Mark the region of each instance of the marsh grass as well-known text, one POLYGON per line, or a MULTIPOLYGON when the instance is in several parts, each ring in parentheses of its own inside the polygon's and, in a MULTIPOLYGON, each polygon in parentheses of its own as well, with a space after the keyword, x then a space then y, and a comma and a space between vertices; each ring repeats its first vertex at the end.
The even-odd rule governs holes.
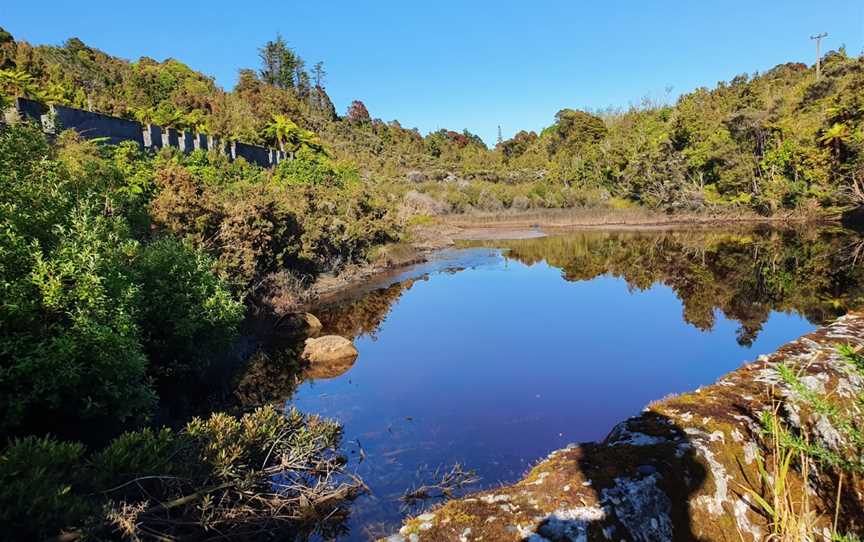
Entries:
MULTIPOLYGON (((826 539, 824 532, 819 529, 826 518, 815 511, 807 483, 830 469, 836 474, 836 491, 830 512, 830 540, 837 542, 859 542, 860 534, 842 532, 842 502, 844 479, 855 477, 864 471, 864 438, 859 417, 837 404, 837 398, 813 390, 802 381, 802 375, 782 363, 777 369, 780 378, 793 393, 800 406, 828 421, 841 437, 841 449, 831 449, 826 444, 811 439, 805 429, 795 430, 781 416, 782 405, 775 401, 773 408, 763 414, 761 422, 765 446, 763 454, 757 458, 759 477, 757 487, 740 486, 756 510, 765 517, 769 527, 768 540, 780 542, 807 542, 826 539)), ((858 376, 864 376, 864 358, 859 347, 845 345, 838 348, 841 359, 848 363, 850 372, 858 376)), ((864 399, 860 395, 853 400, 860 404, 864 399)))
POLYGON ((805 490, 795 490, 794 467, 797 462, 802 480, 808 479, 812 460, 803 452, 784 445, 788 431, 782 422, 779 414, 780 407, 778 403, 772 411, 767 412, 763 418, 763 430, 767 437, 767 454, 756 458, 759 475, 759 488, 740 486, 755 504, 756 509, 768 520, 770 535, 765 539, 780 542, 810 541, 816 530, 818 517, 811 508, 809 493, 805 490))

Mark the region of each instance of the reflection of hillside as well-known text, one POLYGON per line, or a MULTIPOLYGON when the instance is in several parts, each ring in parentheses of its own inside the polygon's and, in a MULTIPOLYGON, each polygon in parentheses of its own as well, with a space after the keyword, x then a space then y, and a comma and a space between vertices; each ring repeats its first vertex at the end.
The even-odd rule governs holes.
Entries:
POLYGON ((545 259, 548 264, 561 269, 566 280, 575 281, 587 280, 606 274, 625 279, 630 288, 642 290, 659 283, 672 288, 684 305, 683 318, 700 329, 711 329, 715 323, 715 310, 720 310, 726 317, 741 322, 737 338, 742 345, 753 342, 772 311, 793 311, 803 315, 815 324, 825 323, 864 303, 864 267, 856 256, 864 243, 864 239, 852 232, 835 228, 812 229, 756 229, 722 233, 709 231, 629 232, 607 232, 587 231, 556 237, 491 243, 490 245, 509 249, 508 256, 528 265, 545 259))
POLYGON ((414 285, 414 280, 407 280, 382 289, 371 292, 358 299, 316 309, 316 313, 323 326, 323 333, 339 335, 353 340, 362 335, 369 335, 373 337, 391 309, 405 291, 409 290, 414 285))

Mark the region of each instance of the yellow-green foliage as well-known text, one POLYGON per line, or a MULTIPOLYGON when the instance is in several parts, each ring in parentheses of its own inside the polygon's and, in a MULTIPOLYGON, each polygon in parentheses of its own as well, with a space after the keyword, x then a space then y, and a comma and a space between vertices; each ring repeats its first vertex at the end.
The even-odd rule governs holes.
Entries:
POLYGON ((5 332, 0 340, 0 428, 9 433, 114 434, 125 425, 143 422, 154 409, 159 391, 195 378, 229 347, 244 310, 238 298, 273 273, 289 272, 304 276, 365 260, 370 250, 399 236, 392 202, 327 157, 302 154, 294 162, 328 174, 306 182, 286 182, 284 172, 268 172, 240 161, 229 163, 216 154, 196 153, 188 157, 167 151, 151 159, 128 145, 106 147, 63 133, 57 146, 49 145, 40 131, 24 124, 0 129, 0 219, 0 285, 3 300, 0 315, 5 332))

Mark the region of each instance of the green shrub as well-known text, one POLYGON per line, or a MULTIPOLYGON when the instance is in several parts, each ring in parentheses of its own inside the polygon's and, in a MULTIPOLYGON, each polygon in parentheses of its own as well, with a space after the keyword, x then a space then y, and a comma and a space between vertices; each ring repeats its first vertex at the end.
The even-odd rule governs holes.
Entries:
POLYGON ((170 539, 197 539, 216 528, 222 536, 247 533, 250 528, 282 533, 287 540, 292 532, 313 525, 312 518, 345 518, 344 504, 359 493, 359 485, 342 476, 345 459, 339 452, 341 428, 331 421, 265 406, 238 417, 220 413, 192 420, 182 431, 146 429, 124 433, 88 457, 84 445, 47 438, 26 437, 8 442, 0 455, 0 539, 31 540, 56 536, 62 529, 78 531, 85 539, 138 539, 146 534, 163 533, 170 539))
POLYGON ((227 286, 212 271, 214 262, 205 254, 177 240, 168 238, 157 241, 143 248, 133 262, 131 270, 140 288, 139 305, 137 321, 142 331, 142 340, 149 362, 149 370, 157 379, 176 378, 198 373, 219 352, 230 346, 244 311, 243 305, 234 299, 227 286))
MULTIPOLYGON (((150 379, 186 376, 205 366, 212 356, 226 347, 244 311, 212 269, 214 262, 203 253, 170 238, 147 244, 136 240, 132 225, 138 225, 138 237, 145 239, 146 203, 158 185, 176 201, 198 188, 194 178, 177 165, 161 171, 161 183, 149 184, 151 168, 137 150, 127 147, 103 148, 67 135, 56 156, 48 153, 51 148, 27 143, 31 138, 43 142, 44 136, 23 126, 0 130, 0 160, 11 167, 0 172, 0 320, 0 430, 17 435, 23 430, 89 436, 114 434, 124 424, 140 422, 150 414, 157 400, 150 379), (19 155, 20 148, 42 150, 42 155, 19 155), (19 162, 6 161, 8 156, 21 157, 19 162)), ((168 217, 179 227, 191 224, 189 238, 207 235, 208 229, 195 221, 210 210, 198 200, 198 206, 187 205, 168 217)))
MULTIPOLYGON (((166 476, 183 475, 195 468, 187 452, 189 447, 179 435, 167 427, 157 430, 145 428, 141 430, 123 433, 112 441, 104 448, 91 456, 87 462, 90 473, 89 483, 99 491, 105 492, 127 483, 134 479, 156 476, 166 476)), ((140 491, 140 487, 110 491, 112 498, 122 496, 130 496, 140 491)), ((84 469, 83 462, 77 468, 84 469)))
POLYGON ((302 251, 300 255, 303 261, 311 263, 314 273, 340 268, 345 264, 366 260, 371 248, 397 239, 400 231, 396 218, 394 205, 381 193, 361 185, 349 185, 343 188, 330 188, 322 186, 305 187, 301 192, 289 195, 296 198, 297 219, 302 228, 301 243, 302 251))
POLYGON ((244 291, 268 274, 283 269, 302 268, 306 273, 312 269, 312 265, 301 261, 302 243, 301 239, 302 231, 292 198, 287 198, 271 185, 258 184, 222 197, 221 209, 224 217, 219 225, 218 240, 214 245, 220 271, 240 291, 244 291))
POLYGON ((171 164, 156 173, 159 191, 150 208, 156 224, 171 233, 189 240, 197 247, 210 253, 217 262, 217 268, 238 292, 248 292, 267 275, 283 270, 312 275, 350 263, 364 260, 370 247, 395 239, 400 235, 393 204, 381 193, 344 177, 338 182, 286 182, 278 171, 271 181, 256 177, 218 186, 207 185, 189 169, 171 164))
POLYGON ((214 194, 214 189, 204 184, 201 179, 186 168, 175 164, 169 164, 156 171, 155 179, 157 193, 150 206, 150 213, 156 225, 181 238, 191 240, 197 247, 207 247, 218 232, 219 226, 224 217, 221 207, 214 194))
POLYGON ((351 183, 359 182, 359 176, 355 168, 347 164, 334 161, 323 154, 314 152, 304 148, 297 152, 295 160, 286 160, 279 164, 275 171, 275 180, 288 185, 321 185, 341 187, 351 183))
POLYGON ((96 510, 84 497, 86 491, 80 469, 84 454, 84 448, 81 444, 58 441, 51 437, 39 438, 32 436, 11 441, 0 454, 0 523, 3 527, 2 539, 7 540, 41 539, 57 534, 62 527, 78 524, 96 510))
POLYGON ((11 227, 4 228, 0 241, 0 261, 17 260, 18 269, 2 266, 3 304, 0 316, 4 331, 0 338, 0 422, 4 431, 26 427, 31 430, 50 428, 60 430, 84 420, 92 422, 111 420, 122 422, 146 416, 155 400, 146 375, 147 360, 142 350, 135 315, 138 288, 125 272, 128 260, 139 249, 136 243, 125 238, 126 232, 121 220, 96 215, 90 205, 71 211, 66 223, 55 226, 56 241, 54 246, 42 246, 36 241, 27 241, 11 227))

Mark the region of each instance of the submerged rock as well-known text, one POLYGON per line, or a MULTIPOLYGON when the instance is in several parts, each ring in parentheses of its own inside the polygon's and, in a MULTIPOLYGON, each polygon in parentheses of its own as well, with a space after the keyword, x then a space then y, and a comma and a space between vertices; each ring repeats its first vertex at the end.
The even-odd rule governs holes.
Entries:
POLYGON ((356 359, 358 355, 358 351, 351 341, 343 337, 335 335, 328 335, 318 338, 308 338, 305 342, 305 346, 302 354, 302 358, 312 364, 312 369, 321 364, 330 365, 344 363, 348 363, 349 368, 356 359))

